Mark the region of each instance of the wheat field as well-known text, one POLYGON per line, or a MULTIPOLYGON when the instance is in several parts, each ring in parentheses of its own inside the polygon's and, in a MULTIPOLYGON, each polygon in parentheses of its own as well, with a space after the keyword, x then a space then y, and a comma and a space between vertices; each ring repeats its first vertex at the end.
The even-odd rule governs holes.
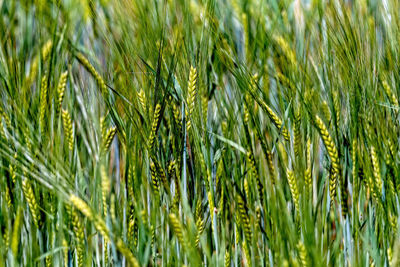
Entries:
POLYGON ((400 119, 399 114, 400 76, 400 2, 393 0, 40 0, 0 1, 0 266, 226 266, 400 266, 399 202, 400 184, 400 119))

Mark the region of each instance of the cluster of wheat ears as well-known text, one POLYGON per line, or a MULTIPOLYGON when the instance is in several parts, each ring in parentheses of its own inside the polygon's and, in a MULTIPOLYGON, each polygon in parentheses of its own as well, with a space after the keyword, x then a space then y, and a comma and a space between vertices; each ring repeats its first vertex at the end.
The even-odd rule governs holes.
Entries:
POLYGON ((398 231, 400 207, 400 123, 399 112, 400 80, 400 3, 396 0, 264 0, 162 0, 58 0, 0 1, 0 266, 311 266, 400 266, 400 236, 398 231))

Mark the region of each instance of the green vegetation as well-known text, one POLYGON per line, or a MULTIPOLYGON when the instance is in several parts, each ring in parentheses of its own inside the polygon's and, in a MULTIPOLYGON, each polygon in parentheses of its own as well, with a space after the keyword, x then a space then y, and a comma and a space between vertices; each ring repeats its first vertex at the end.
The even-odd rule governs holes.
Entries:
POLYGON ((0 1, 0 266, 343 266, 400 266, 400 237, 398 231, 400 180, 399 154, 400 36, 400 3, 395 0, 320 1, 316 0, 161 0, 52 0, 0 1))

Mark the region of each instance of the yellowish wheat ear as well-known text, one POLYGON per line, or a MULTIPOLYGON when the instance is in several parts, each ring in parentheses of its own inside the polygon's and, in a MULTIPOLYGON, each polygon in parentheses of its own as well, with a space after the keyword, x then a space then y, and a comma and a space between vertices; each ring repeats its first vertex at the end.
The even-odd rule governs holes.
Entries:
POLYGON ((116 133, 117 128, 115 127, 110 127, 105 134, 103 141, 102 147, 102 151, 103 153, 107 152, 110 147, 112 141, 116 133))
POLYGON ((8 129, 11 129, 11 121, 9 115, 3 110, 4 109, 0 107, 0 114, 4 120, 8 129))
POLYGON ((296 157, 298 157, 300 153, 301 147, 301 131, 300 124, 301 122, 300 109, 298 109, 295 111, 294 124, 294 152, 296 157))
POLYGON ((249 25, 246 12, 245 14, 243 11, 241 14, 241 21, 243 25, 243 32, 244 44, 245 56, 247 59, 250 55, 249 54, 249 42, 248 37, 249 29, 249 25))
POLYGON ((240 220, 240 224, 243 228, 246 243, 251 244, 252 235, 250 225, 250 221, 246 210, 246 206, 244 201, 240 195, 238 195, 237 198, 238 211, 240 216, 239 215, 240 220))
POLYGON ((305 267, 309 266, 308 262, 307 251, 303 243, 304 242, 299 241, 297 245, 297 247, 301 264, 304 267, 305 267))
POLYGON ((284 138, 286 141, 290 141, 290 137, 289 133, 286 128, 283 124, 282 121, 278 116, 267 104, 263 103, 263 106, 265 110, 266 110, 268 115, 277 128, 282 131, 282 134, 284 138))
POLYGON ((205 228, 205 224, 204 220, 203 220, 200 218, 198 218, 197 222, 196 220, 197 233, 195 243, 197 248, 199 245, 200 237, 203 232, 205 228))
POLYGON ((4 188, 5 194, 5 198, 8 208, 12 208, 12 200, 10 194, 10 189, 8 185, 7 184, 4 188))
POLYGON ((212 196, 211 191, 208 191, 207 195, 208 197, 209 206, 211 221, 211 226, 213 232, 214 230, 214 207, 215 209, 214 201, 212 196))
POLYGON ((184 239, 183 228, 180 221, 174 213, 170 213, 169 215, 169 219, 174 232, 177 237, 179 242, 184 249, 186 245, 186 243, 184 239))
POLYGON ((327 122, 328 120, 328 123, 331 119, 331 114, 329 106, 326 100, 325 99, 322 103, 322 108, 321 106, 322 112, 327 122))
POLYGON ((72 194, 71 194, 69 198, 69 200, 73 206, 77 209, 84 215, 90 219, 93 220, 94 216, 91 209, 90 208, 86 203, 86 202, 77 196, 72 194))
POLYGON ((267 163, 269 171, 271 181, 271 185, 274 185, 275 183, 275 170, 273 161, 273 157, 272 152, 268 151, 267 152, 267 156, 266 154, 267 159, 267 163))
POLYGON ((160 164, 157 159, 154 158, 153 161, 154 161, 157 173, 157 177, 158 176, 160 181, 162 182, 164 187, 167 192, 169 192, 169 186, 164 170, 160 164))
POLYGON ((224 262, 224 266, 226 267, 230 267, 231 265, 231 258, 229 250, 227 249, 225 253, 224 262))
POLYGON ((250 199, 250 188, 249 186, 247 177, 244 178, 243 186, 245 191, 246 199, 250 199))
POLYGON ((160 118, 161 110, 161 105, 159 104, 157 104, 155 108, 154 113, 151 130, 148 143, 150 150, 152 149, 156 135, 158 123, 160 118))
POLYGON ((146 110, 146 97, 145 93, 143 89, 140 89, 139 93, 138 91, 138 96, 139 102, 143 111, 145 112, 146 110))
POLYGON ((300 210, 299 193, 296 179, 293 171, 288 169, 287 172, 287 176, 288 182, 293 199, 295 207, 295 209, 298 211, 296 212, 300 212, 300 210))
POLYGON ((311 193, 311 197, 312 195, 312 172, 311 153, 311 141, 309 138, 307 141, 307 146, 306 157, 307 155, 306 162, 306 168, 304 172, 305 180, 305 184, 306 196, 307 202, 309 199, 311 193))
POLYGON ((32 216, 33 221, 36 227, 39 227, 40 219, 40 214, 39 207, 36 200, 35 195, 33 191, 32 186, 27 178, 22 179, 22 187, 24 195, 28 203, 29 208, 32 216))
POLYGON ((192 66, 191 66, 189 75, 188 90, 187 101, 188 107, 186 112, 187 120, 187 128, 188 132, 191 127, 192 117, 191 119, 194 109, 195 105, 196 93, 196 87, 197 73, 196 69, 192 66))
POLYGON ((69 247, 68 243, 66 239, 63 239, 62 243, 64 248, 63 249, 64 266, 64 267, 68 267, 68 255, 69 247))
POLYGON ((57 88, 57 112, 60 112, 62 108, 62 104, 64 96, 66 85, 68 75, 68 71, 66 71, 61 74, 57 88))
POLYGON ((155 193, 157 198, 159 197, 160 187, 159 182, 160 178, 157 171, 156 164, 155 166, 154 162, 151 162, 150 165, 151 176, 153 187, 153 189, 155 193))
POLYGON ((382 183, 380 171, 380 166, 378 157, 375 149, 374 146, 371 146, 371 157, 373 168, 373 173, 375 185, 376 186, 378 195, 380 195, 382 191, 382 183))
POLYGON ((80 52, 75 55, 78 60, 86 69, 94 78, 102 93, 103 93, 105 97, 108 97, 108 90, 105 82, 101 76, 96 70, 86 57, 81 53, 80 52))
POLYGON ((244 114, 243 121, 246 126, 249 122, 250 118, 250 114, 245 104, 243 107, 243 112, 244 114))
POLYGON ((41 131, 43 132, 45 128, 45 120, 44 120, 46 108, 48 104, 47 101, 47 92, 48 88, 47 79, 48 79, 46 74, 42 78, 41 82, 40 95, 39 117, 39 122, 41 131))
POLYGON ((340 96, 338 92, 336 91, 334 91, 333 94, 333 100, 335 114, 336 120, 336 126, 339 130, 340 120, 340 113, 341 109, 340 104, 340 96))
MULTIPOLYGON (((16 182, 16 166, 14 164, 10 164, 10 175, 12 179, 13 184, 17 183, 16 182)), ((17 154, 15 154, 14 159, 16 159, 17 154)))
POLYGON ((100 118, 100 122, 101 138, 101 142, 106 139, 107 128, 106 127, 105 118, 106 117, 102 116, 100 118))
POLYGON ((69 197, 69 201, 71 204, 91 221, 92 221, 94 225, 97 230, 103 237, 105 241, 106 242, 110 242, 111 239, 109 231, 104 221, 99 217, 94 214, 92 210, 86 202, 77 196, 73 194, 72 193, 69 197))
POLYGON ((128 263, 128 266, 139 267, 140 267, 139 263, 132 253, 129 248, 127 248, 123 241, 120 239, 119 238, 116 242, 116 246, 117 248, 126 259, 128 263))
POLYGON ((106 170, 104 166, 102 165, 100 169, 101 179, 102 194, 103 214, 105 218, 107 215, 107 197, 110 191, 111 185, 110 180, 106 172, 106 170))
POLYGON ((391 104, 396 107, 398 107, 398 101, 396 96, 390 86, 386 80, 385 79, 382 83, 382 85, 386 94, 389 99, 391 104))
POLYGON ((245 261, 247 263, 246 266, 251 266, 251 259, 248 243, 247 244, 244 240, 242 243, 242 247, 244 251, 245 261))
POLYGON ((296 57, 295 52, 289 45, 284 37, 280 35, 275 35, 274 38, 275 41, 282 50, 288 60, 288 62, 292 64, 294 66, 296 63, 296 57))
POLYGON ((84 229, 82 224, 76 211, 74 211, 72 215, 73 215, 73 218, 72 223, 76 240, 76 248, 77 254, 78 266, 81 267, 83 266, 83 262, 84 244, 85 237, 84 234, 84 229))
MULTIPOLYGON (((27 82, 26 85, 29 86, 33 83, 35 79, 38 72, 39 64, 39 54, 34 60, 31 67, 29 75, 27 78, 27 82)), ((41 58, 44 63, 47 59, 51 51, 53 45, 51 40, 48 40, 43 46, 41 50, 41 58)))
POLYGON ((182 128, 181 114, 178 107, 175 103, 172 102, 172 99, 170 99, 173 112, 174 118, 176 124, 179 128, 180 131, 182 128))
POLYGON ((251 151, 247 152, 247 159, 251 169, 253 176, 257 183, 257 188, 259 196, 261 203, 263 203, 263 199, 264 195, 263 186, 259 175, 254 157, 251 151))
POLYGON ((23 210, 20 206, 19 208, 13 225, 13 230, 12 234, 11 243, 10 245, 12 253, 13 253, 14 257, 17 257, 18 253, 18 249, 20 241, 20 237, 21 229, 23 221, 23 210))
POLYGON ((72 151, 74 146, 74 139, 72 122, 71 117, 68 111, 69 110, 66 110, 62 109, 62 116, 64 128, 64 130, 67 142, 68 142, 68 147, 70 151, 72 151))
POLYGON ((4 140, 8 139, 7 138, 6 133, 5 135, 4 126, 3 119, 0 115, 0 137, 4 140))

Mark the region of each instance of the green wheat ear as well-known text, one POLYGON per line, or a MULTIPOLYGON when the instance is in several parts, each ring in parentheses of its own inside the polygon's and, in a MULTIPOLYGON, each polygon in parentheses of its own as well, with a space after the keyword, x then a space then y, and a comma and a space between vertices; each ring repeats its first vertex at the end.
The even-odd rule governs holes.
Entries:
POLYGON ((400 191, 399 144, 400 75, 398 75, 400 34, 399 0, 377 1, 289 1, 256 1, 234 0, 223 1, 61 0, 49 5, 47 1, 0 1, 0 89, 0 267, 25 265, 56 266, 196 266, 339 266, 343 265, 400 266, 400 248, 398 195, 400 191))
POLYGON ((321 135, 322 139, 332 163, 332 167, 333 171, 331 176, 330 177, 330 187, 329 185, 332 201, 334 200, 333 199, 336 194, 336 186, 337 178, 340 174, 339 158, 337 149, 333 140, 330 135, 326 126, 322 120, 318 115, 316 115, 315 120, 317 128, 318 128, 321 135))
POLYGON ((202 109, 202 113, 203 121, 204 125, 207 125, 208 106, 208 104, 209 100, 207 95, 203 95, 205 96, 202 96, 201 101, 202 109))

